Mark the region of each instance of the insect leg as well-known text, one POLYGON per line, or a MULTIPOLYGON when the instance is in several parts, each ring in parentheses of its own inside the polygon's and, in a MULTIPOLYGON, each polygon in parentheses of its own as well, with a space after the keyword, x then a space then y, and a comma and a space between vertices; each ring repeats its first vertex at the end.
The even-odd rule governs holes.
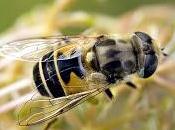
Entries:
POLYGON ((106 95, 108 98, 108 99, 112 100, 114 97, 110 89, 109 88, 104 91, 106 95))
POLYGON ((129 81, 127 81, 126 84, 127 86, 132 88, 137 89, 137 87, 133 82, 129 81))
POLYGON ((52 120, 46 125, 47 126, 43 129, 45 130, 49 130, 52 126, 58 119, 59 118, 56 118, 52 120))

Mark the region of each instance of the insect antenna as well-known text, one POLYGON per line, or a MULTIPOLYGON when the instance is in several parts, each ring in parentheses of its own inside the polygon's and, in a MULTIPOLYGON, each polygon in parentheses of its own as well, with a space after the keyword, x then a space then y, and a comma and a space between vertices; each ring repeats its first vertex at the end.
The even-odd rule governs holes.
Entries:
POLYGON ((164 52, 165 48, 161 48, 161 52, 165 58, 166 57, 169 56, 168 54, 164 52))

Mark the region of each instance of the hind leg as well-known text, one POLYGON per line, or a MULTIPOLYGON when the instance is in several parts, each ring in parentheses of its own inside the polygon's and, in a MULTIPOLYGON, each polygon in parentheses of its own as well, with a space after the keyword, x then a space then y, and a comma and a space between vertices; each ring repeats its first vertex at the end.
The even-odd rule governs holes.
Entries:
POLYGON ((105 90, 105 93, 108 98, 108 99, 112 100, 114 97, 110 89, 109 88, 105 90))
POLYGON ((52 120, 46 125, 47 126, 43 129, 45 130, 49 130, 52 126, 58 119, 59 118, 56 118, 52 120))

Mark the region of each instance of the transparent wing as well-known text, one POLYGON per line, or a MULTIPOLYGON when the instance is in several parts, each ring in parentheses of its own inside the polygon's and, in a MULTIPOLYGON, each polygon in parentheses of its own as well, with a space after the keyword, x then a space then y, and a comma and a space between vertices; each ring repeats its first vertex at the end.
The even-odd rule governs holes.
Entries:
POLYGON ((49 37, 42 37, 30 38, 22 39, 14 41, 4 44, 0 46, 0 55, 5 57, 9 57, 15 59, 21 60, 23 61, 36 62, 40 60, 42 56, 63 46, 67 44, 74 43, 83 43, 81 42, 86 41, 89 39, 93 39, 94 37, 75 36, 53 36, 49 37))
POLYGON ((110 86, 108 85, 102 87, 93 89, 83 92, 63 97, 52 99, 41 97, 34 97, 37 95, 35 95, 27 102, 24 105, 19 113, 18 117, 19 125, 26 126, 30 125, 34 125, 48 120, 58 116, 68 111, 81 103, 94 96, 100 93, 105 90, 110 86))

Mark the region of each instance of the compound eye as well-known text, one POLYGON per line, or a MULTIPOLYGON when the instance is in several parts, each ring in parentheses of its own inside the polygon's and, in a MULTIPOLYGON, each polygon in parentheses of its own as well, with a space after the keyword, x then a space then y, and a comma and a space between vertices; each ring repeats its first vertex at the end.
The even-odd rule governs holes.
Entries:
POLYGON ((137 43, 140 43, 140 48, 143 52, 145 54, 154 54, 155 52, 153 46, 152 39, 148 34, 141 32, 135 32, 135 34, 137 37, 139 42, 137 43))
POLYGON ((135 32, 131 39, 132 40, 132 44, 134 49, 137 54, 141 54, 142 53, 147 54, 151 54, 155 53, 153 45, 153 39, 147 34, 143 32, 135 32))
POLYGON ((138 73, 139 76, 143 78, 147 78, 151 76, 156 70, 158 63, 158 59, 156 55, 145 55, 144 65, 143 68, 140 69, 138 73))
POLYGON ((147 34, 143 32, 135 32, 135 34, 139 37, 141 41, 147 43, 148 44, 152 44, 152 38, 147 34))

